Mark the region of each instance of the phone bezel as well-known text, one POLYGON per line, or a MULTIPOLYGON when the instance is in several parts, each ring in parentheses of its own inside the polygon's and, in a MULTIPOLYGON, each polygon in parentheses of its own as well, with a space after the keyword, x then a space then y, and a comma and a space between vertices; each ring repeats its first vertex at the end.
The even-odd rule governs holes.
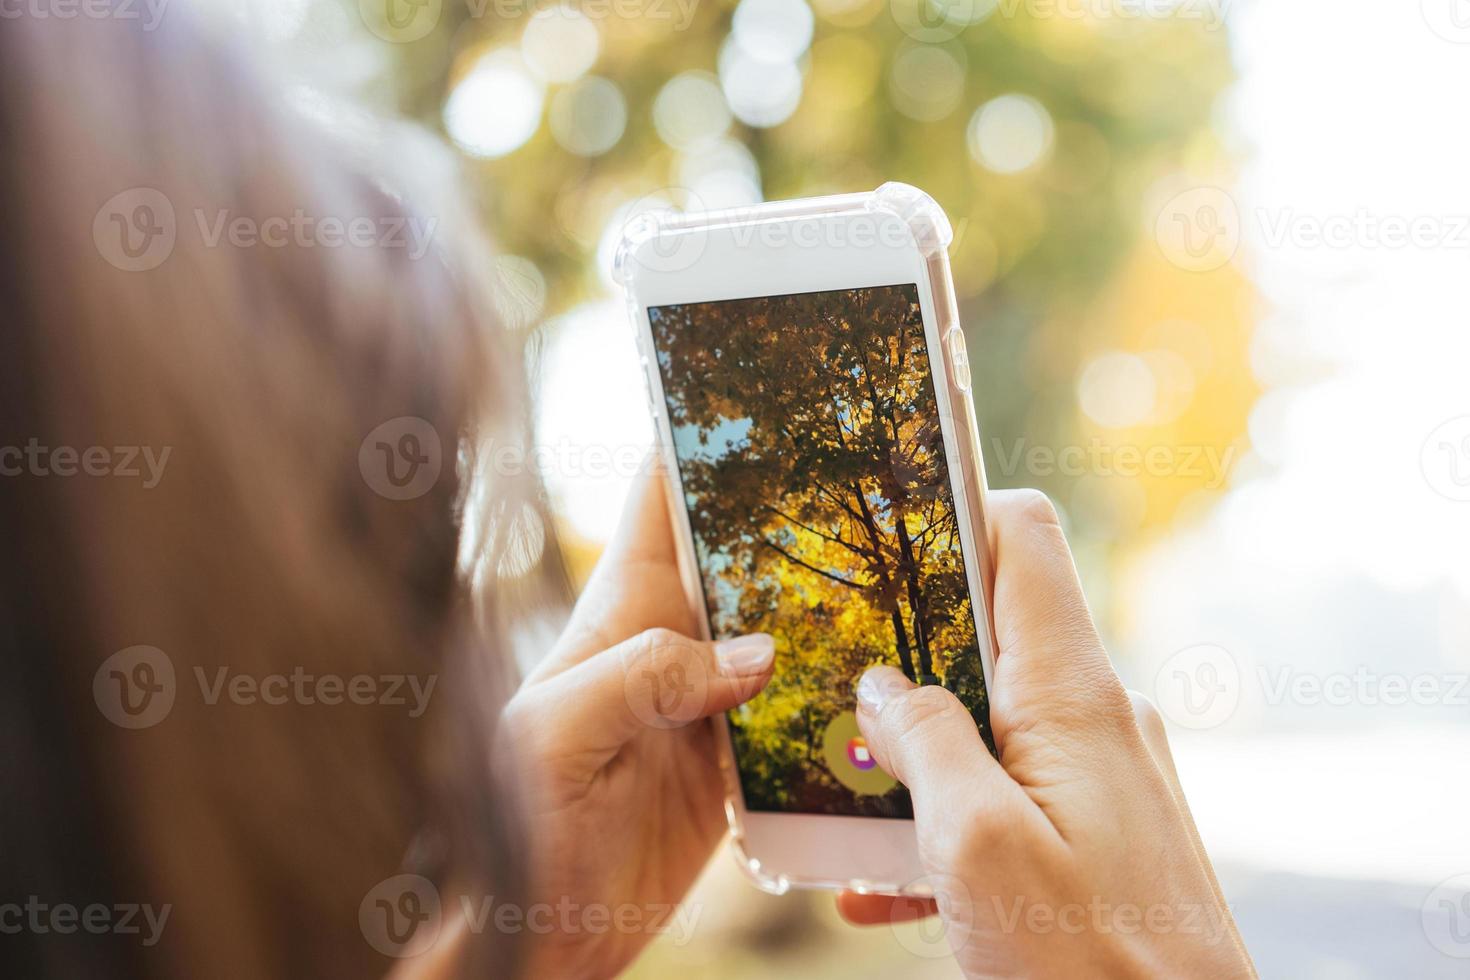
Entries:
MULTIPOLYGON (((949 294, 947 325, 936 303, 932 264, 907 221, 884 209, 797 214, 796 201, 774 217, 713 215, 707 223, 686 220, 678 230, 662 230, 636 244, 629 259, 638 266, 633 310, 637 339, 660 451, 686 597, 704 638, 709 639, 707 613, 649 318, 650 307, 913 283, 918 293, 933 384, 957 514, 986 688, 991 690, 994 655, 990 615, 990 563, 983 509, 984 479, 969 397, 968 369, 949 294), (670 235, 685 236, 671 246, 670 235)), ((715 719, 727 792, 727 813, 749 873, 764 887, 778 892, 790 886, 844 888, 887 893, 929 894, 912 820, 860 816, 758 812, 745 809, 728 722, 722 714, 715 719)))

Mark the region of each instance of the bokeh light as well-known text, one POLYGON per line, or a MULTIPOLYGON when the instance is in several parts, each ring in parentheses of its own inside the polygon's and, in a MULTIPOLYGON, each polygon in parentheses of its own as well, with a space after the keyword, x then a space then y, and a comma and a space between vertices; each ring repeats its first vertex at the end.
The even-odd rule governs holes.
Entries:
POLYGON ((732 38, 750 58, 771 62, 793 62, 807 50, 813 36, 814 18, 811 10, 803 0, 741 0, 734 14, 732 24, 732 38))
POLYGON ((1025 95, 1007 94, 991 100, 976 110, 968 128, 968 140, 971 153, 976 161, 996 173, 1011 174, 1029 169, 1042 160, 1051 149, 1054 133, 1051 116, 1037 100, 1025 95))
POLYGON ((475 156, 489 158, 504 156, 525 144, 539 127, 544 97, 544 89, 527 69, 520 55, 510 49, 500 49, 485 54, 452 92, 444 108, 444 125, 451 138, 465 151, 475 156))
POLYGON ((622 136, 627 122, 626 102, 616 84, 602 77, 588 76, 557 92, 553 97, 549 112, 549 125, 553 137, 568 151, 581 156, 596 156, 610 150, 622 136))
POLYGON ((1146 360, 1134 354, 1114 351, 1101 354, 1085 366, 1078 383, 1077 394, 1079 406, 1088 417, 1101 426, 1120 429, 1139 425, 1149 419, 1155 409, 1158 390, 1157 382, 1146 360))
MULTIPOLYGON (((731 206, 908 181, 934 194, 956 228, 950 256, 969 341, 989 478, 994 486, 1041 486, 1058 504, 1103 637, 1130 685, 1148 691, 1161 657, 1198 640, 1293 663, 1470 666, 1470 505, 1446 499, 1435 427, 1464 414, 1463 250, 1326 249, 1264 240, 1283 216, 1470 214, 1463 169, 1470 130, 1446 124, 1470 63, 1424 25, 1419 4, 1387 5, 1373 18, 1346 17, 1328 0, 1275 4, 1066 4, 960 0, 750 0, 713 5, 644 4, 635 18, 569 0, 490 19, 448 2, 438 31, 415 45, 348 45, 357 16, 332 20, 320 4, 298 30, 294 0, 283 0, 282 29, 297 46, 339 24, 306 71, 317 90, 334 78, 444 130, 466 151, 478 209, 508 258, 497 265, 503 321, 545 342, 541 441, 615 445, 647 437, 649 421, 610 261, 629 214, 640 208, 731 206), (1205 213, 1164 214, 1165 202, 1211 187, 1239 201, 1239 251, 1208 269, 1159 235, 1205 213), (1205 470, 1120 476, 1088 461, 1080 473, 1009 462, 1016 445, 1053 452, 1127 447, 1205 470), (1392 71, 1362 72, 1363 52, 1389 53, 1392 71), (481 53, 510 44, 518 60, 494 53, 487 85, 481 53)), ((1175 741, 1203 834, 1224 868, 1243 859, 1269 869, 1409 878, 1438 866, 1464 837, 1449 801, 1401 835, 1387 810, 1382 776, 1358 773, 1344 790, 1322 775, 1358 765, 1352 754, 1432 760, 1470 746, 1462 717, 1434 733, 1395 717, 1341 713, 1318 738, 1323 716, 1278 705, 1198 741, 1175 741), (1297 792, 1288 814, 1272 800, 1297 792)), ((843 930, 827 904, 757 897, 724 861, 713 862, 699 903, 724 917, 685 950, 661 944, 633 968, 633 977, 912 972, 912 957, 892 959, 892 938, 843 930)), ((626 483, 555 475, 549 537, 585 570, 613 528, 626 483)), ((1347 955, 1319 941, 1317 961, 1262 961, 1263 972, 1297 977, 1345 971, 1347 955)), ((315 98, 312 115, 355 138, 381 138, 381 126, 315 98)), ((1353 907, 1341 921, 1395 923, 1394 914, 1353 907)), ((1464 796, 1425 760, 1412 775, 1464 796)), ((1221 224, 1199 220, 1190 231, 1209 237, 1221 224)))
POLYGON ((740 120, 750 126, 765 128, 774 127, 790 118, 800 102, 803 84, 801 71, 797 61, 807 51, 813 36, 814 16, 804 0, 741 0, 733 17, 731 34, 720 52, 718 63, 719 78, 731 111, 740 120))
POLYGON ((754 157, 742 142, 730 139, 721 139, 701 146, 682 156, 677 166, 676 183, 687 188, 708 208, 717 209, 737 207, 757 203, 762 200, 759 167, 754 157))
POLYGON ((555 83, 571 82, 585 74, 596 61, 599 49, 599 35, 596 25, 583 13, 568 4, 536 10, 524 30, 521 47, 527 66, 543 80, 555 83))
POLYGON ((802 92, 802 76, 794 61, 772 61, 752 55, 746 48, 732 39, 722 49, 719 59, 719 76, 724 94, 732 112, 739 120, 753 127, 764 128, 774 127, 786 121, 798 107, 802 92))
POLYGON ((910 44, 900 49, 895 58, 890 75, 890 91, 895 107, 906 116, 919 121, 936 121, 949 115, 958 105, 963 94, 966 72, 964 48, 921 44, 910 44))
POLYGON ((717 79, 707 72, 691 71, 676 75, 663 85, 653 103, 653 120, 659 136, 667 144, 678 149, 688 149, 720 136, 728 130, 731 120, 730 112, 717 79))

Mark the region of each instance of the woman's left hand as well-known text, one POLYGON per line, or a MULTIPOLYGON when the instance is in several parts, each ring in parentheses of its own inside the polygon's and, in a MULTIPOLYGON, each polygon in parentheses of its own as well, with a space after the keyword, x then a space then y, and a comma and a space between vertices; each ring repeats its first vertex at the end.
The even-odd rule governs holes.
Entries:
POLYGON ((529 799, 530 834, 539 871, 530 900, 542 910, 525 909, 528 932, 540 921, 550 928, 534 930, 530 975, 612 976, 627 966, 659 931, 688 928, 676 908, 724 834, 723 787, 715 731, 706 719, 734 707, 758 693, 771 677, 775 642, 761 633, 715 644, 689 638, 698 631, 680 579, 661 474, 650 467, 636 481, 617 536, 600 560, 557 646, 511 700, 504 717, 504 735, 517 757, 529 799))

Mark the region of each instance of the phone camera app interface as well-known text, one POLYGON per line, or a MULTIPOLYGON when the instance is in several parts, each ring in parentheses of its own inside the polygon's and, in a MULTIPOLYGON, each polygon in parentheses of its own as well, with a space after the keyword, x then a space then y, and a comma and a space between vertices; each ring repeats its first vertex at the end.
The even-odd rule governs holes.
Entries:
POLYGON ((712 633, 721 637, 762 630, 776 637, 776 672, 765 691, 729 715, 746 806, 757 811, 912 817, 908 793, 876 763, 856 723, 853 686, 867 667, 889 663, 918 683, 942 684, 956 694, 985 732, 987 708, 976 628, 917 285, 903 284, 650 308, 649 317, 712 633))

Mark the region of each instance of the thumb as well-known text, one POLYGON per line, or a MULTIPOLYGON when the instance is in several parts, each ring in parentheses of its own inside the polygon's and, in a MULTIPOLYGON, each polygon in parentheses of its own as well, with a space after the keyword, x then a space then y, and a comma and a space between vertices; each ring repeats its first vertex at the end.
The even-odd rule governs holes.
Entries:
POLYGON ((997 653, 990 703, 992 728, 1009 768, 1026 758, 1059 759, 1091 771, 1116 759, 1118 740, 1136 733, 1132 705, 1098 635, 1057 513, 1045 496, 1034 491, 996 491, 987 496, 987 517, 994 536, 995 575, 993 605, 997 653))
POLYGON ((555 738, 559 744, 553 747, 591 756, 610 755, 643 731, 677 729, 738 706, 761 691, 771 677, 775 652, 774 638, 761 632, 710 643, 664 629, 650 629, 541 682, 523 693, 532 713, 540 718, 542 737, 555 738))
POLYGON ((877 666, 864 673, 857 686, 858 724, 870 749, 885 770, 910 790, 921 837, 959 829, 959 824, 973 817, 973 810, 961 802, 979 799, 998 800, 1015 787, 986 747, 971 714, 951 691, 936 685, 915 686, 901 671, 889 666, 877 666))

